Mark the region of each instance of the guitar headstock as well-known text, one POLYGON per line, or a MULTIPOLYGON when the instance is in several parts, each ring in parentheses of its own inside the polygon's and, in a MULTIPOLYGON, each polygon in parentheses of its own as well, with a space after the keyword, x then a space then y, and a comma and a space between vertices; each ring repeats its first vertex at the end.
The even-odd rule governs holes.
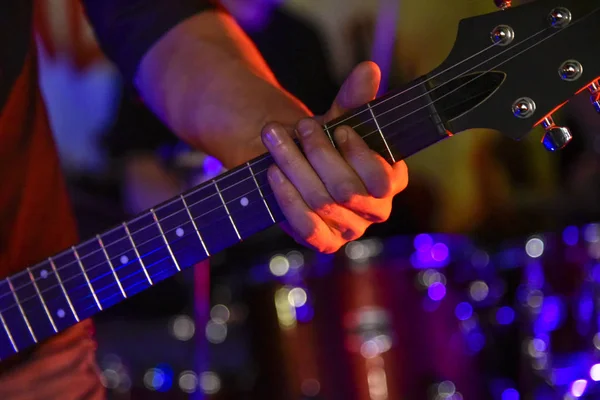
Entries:
POLYGON ((511 7, 510 0, 494 0, 501 11, 462 20, 453 49, 442 65, 428 75, 429 95, 440 115, 454 133, 475 128, 486 128, 496 130, 516 140, 523 138, 537 125, 542 125, 547 132, 542 143, 551 151, 564 147, 572 139, 568 129, 554 125, 552 115, 578 93, 589 89, 593 106, 600 113, 600 46, 596 42, 600 37, 600 0, 539 0, 517 7, 511 7))

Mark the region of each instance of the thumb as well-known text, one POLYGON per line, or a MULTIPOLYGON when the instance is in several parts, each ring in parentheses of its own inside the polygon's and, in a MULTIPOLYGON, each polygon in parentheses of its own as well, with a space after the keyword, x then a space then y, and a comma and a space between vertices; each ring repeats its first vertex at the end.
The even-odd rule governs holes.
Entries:
POLYGON ((324 116, 324 121, 326 122, 336 118, 355 108, 360 106, 374 99, 378 90, 381 78, 381 73, 379 67, 373 62, 368 61, 358 64, 346 79, 338 93, 330 109, 324 116))

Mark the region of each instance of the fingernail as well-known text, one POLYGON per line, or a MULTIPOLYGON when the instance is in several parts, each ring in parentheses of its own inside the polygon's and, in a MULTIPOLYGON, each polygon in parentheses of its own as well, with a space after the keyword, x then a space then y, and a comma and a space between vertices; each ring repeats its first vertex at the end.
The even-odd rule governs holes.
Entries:
POLYGON ((280 130, 276 128, 271 128, 265 133, 265 137, 268 142, 271 146, 277 146, 281 144, 282 143, 282 139, 280 130))
POLYGON ((283 174, 280 170, 279 168, 273 168, 271 171, 270 175, 269 173, 269 178, 274 182, 272 183, 280 184, 282 183, 284 179, 283 174))
POLYGON ((313 133, 314 127, 314 121, 313 121, 309 119, 304 119, 298 122, 298 131, 302 137, 306 137, 313 133))
POLYGON ((341 127, 337 129, 336 129, 335 133, 336 141, 338 144, 342 144, 346 142, 348 139, 348 132, 346 127, 341 127))

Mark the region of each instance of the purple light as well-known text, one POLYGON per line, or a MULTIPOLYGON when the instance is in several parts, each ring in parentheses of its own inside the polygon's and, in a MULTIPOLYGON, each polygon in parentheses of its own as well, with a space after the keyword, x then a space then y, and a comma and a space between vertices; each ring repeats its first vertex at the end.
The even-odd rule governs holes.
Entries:
POLYGON ((592 380, 596 381, 600 381, 600 364, 596 364, 592 366, 590 370, 590 376, 592 380))
POLYGON ((563 321, 564 311, 564 306, 561 300, 557 297, 553 296, 545 297, 540 314, 535 324, 535 329, 537 333, 548 332, 557 329, 563 321))
POLYGON ((583 379, 579 379, 579 380, 574 381, 571 386, 571 394, 575 397, 581 397, 585 391, 585 390, 587 386, 587 380, 583 379))
POLYGON ((595 282, 600 282, 600 264, 598 264, 593 267, 592 275, 595 282))
POLYGON ((211 156, 207 156, 204 161, 203 166, 205 170, 206 174, 212 176, 217 175, 221 172, 223 167, 222 166, 221 162, 215 158, 211 156))
POLYGON ((511 307, 505 306, 498 309, 496 315, 497 322, 501 325, 507 325, 511 324, 514 320, 515 316, 515 312, 514 311, 511 307))
POLYGON ((445 286, 441 283, 440 282, 436 282, 429 286, 428 290, 428 294, 431 299, 435 301, 439 301, 444 298, 446 294, 446 290, 445 286))
POLYGON ((153 386, 160 392, 166 392, 170 390, 172 386, 173 380, 174 372, 170 365, 162 363, 158 365, 157 364, 156 369, 159 372, 153 376, 153 386))
POLYGON ((570 246, 573 246, 577 244, 579 237, 579 232, 577 227, 573 226, 569 226, 564 229, 562 235, 564 243, 570 246))
POLYGON ((463 321, 469 319, 472 315, 473 310, 472 306, 468 303, 466 302, 462 302, 457 305, 455 309, 455 314, 458 319, 463 321))
POLYGON ((426 234, 420 234, 415 237, 414 242, 414 246, 417 251, 421 252, 425 252, 430 249, 433 243, 433 240, 431 236, 426 234))
POLYGON ((542 352, 546 351, 547 348, 546 343, 543 338, 536 338, 533 342, 533 346, 536 351, 538 352, 542 352))
POLYGON ((585 321, 589 321, 591 317, 594 307, 593 301, 589 293, 586 293, 581 299, 579 303, 579 317, 585 321))
POLYGON ((467 335, 468 344, 469 348, 472 352, 478 352, 482 350, 485 344, 485 337, 480 333, 476 331, 473 331, 467 335))
POLYGON ((503 391, 501 399, 504 400, 519 400, 520 396, 518 391, 516 389, 512 388, 508 388, 503 391))
POLYGON ((539 260, 530 263, 526 268, 527 282, 531 289, 538 289, 542 288, 545 280, 544 275, 543 269, 541 264, 539 260))
POLYGON ((431 249, 430 254, 431 252, 431 257, 436 261, 440 262, 444 261, 448 258, 449 252, 448 248, 445 244, 441 243, 436 243, 431 249))
POLYGON ((305 304, 299 307, 296 307, 296 318, 299 322, 303 322, 304 323, 308 322, 312 319, 314 315, 314 311, 310 304, 307 301, 305 304))

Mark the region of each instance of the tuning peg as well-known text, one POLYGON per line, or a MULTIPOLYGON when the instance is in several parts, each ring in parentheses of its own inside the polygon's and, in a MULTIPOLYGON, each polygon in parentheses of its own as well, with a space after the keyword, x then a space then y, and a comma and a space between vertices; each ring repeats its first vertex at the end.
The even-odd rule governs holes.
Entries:
POLYGON ((590 91, 591 95, 590 99, 593 106, 597 113, 600 113, 600 84, 598 81, 594 81, 589 87, 588 85, 588 90, 590 91))
POLYGON ((499 8, 499 9, 504 10, 511 7, 512 0, 494 0, 495 5, 499 8))
POLYGON ((551 116, 547 116, 542 122, 542 125, 546 132, 542 140, 542 143, 547 150, 554 152, 554 151, 563 149, 572 139, 571 131, 566 127, 556 126, 551 116))

